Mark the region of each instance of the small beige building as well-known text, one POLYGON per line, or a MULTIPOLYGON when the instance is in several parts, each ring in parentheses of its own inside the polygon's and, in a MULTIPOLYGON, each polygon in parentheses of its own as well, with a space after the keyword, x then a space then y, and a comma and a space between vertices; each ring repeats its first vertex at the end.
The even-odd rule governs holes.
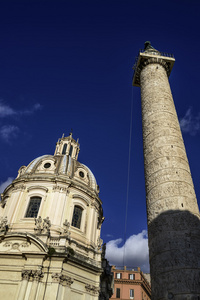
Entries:
POLYGON ((77 300, 97 300, 99 296, 100 277, 102 273, 101 256, 102 241, 100 237, 101 226, 103 221, 102 203, 98 195, 99 189, 94 176, 88 167, 78 162, 79 143, 70 136, 59 139, 57 143, 54 155, 44 155, 35 159, 27 166, 22 166, 17 177, 5 190, 1 196, 0 217, 0 299, 19 300, 52 300, 72 299, 77 300))

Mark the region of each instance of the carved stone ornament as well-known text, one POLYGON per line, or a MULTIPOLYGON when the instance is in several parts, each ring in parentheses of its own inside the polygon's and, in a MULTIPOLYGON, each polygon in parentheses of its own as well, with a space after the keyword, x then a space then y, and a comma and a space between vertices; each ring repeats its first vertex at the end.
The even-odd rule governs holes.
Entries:
POLYGON ((35 270, 37 271, 33 271, 32 274, 33 280, 38 281, 39 281, 44 277, 44 273, 40 270, 35 270))
POLYGON ((35 217, 35 226, 37 226, 33 229, 37 231, 37 233, 41 234, 43 228, 42 227, 42 219, 40 215, 37 219, 35 217))
POLYGON ((57 185, 53 187, 53 191, 66 192, 67 190, 67 188, 66 187, 58 186, 57 185))
POLYGON ((12 242, 5 242, 3 245, 3 247, 8 247, 12 246, 12 242))
POLYGON ((89 284, 86 284, 85 287, 86 291, 92 294, 98 294, 99 292, 99 287, 94 286, 89 284))
POLYGON ((28 281, 32 273, 32 271, 30 270, 23 270, 22 273, 22 280, 27 280, 28 281))
POLYGON ((64 232, 67 232, 69 230, 70 226, 70 222, 66 221, 68 220, 66 218, 63 224, 64 228, 65 226, 64 232))
POLYGON ((18 170, 18 174, 17 178, 24 174, 26 169, 26 166, 24 166, 20 167, 20 169, 18 170))
POLYGON ((16 250, 20 250, 19 249, 20 244, 18 243, 13 243, 12 245, 12 249, 16 250))
POLYGON ((22 242, 20 246, 24 248, 27 247, 31 246, 29 245, 31 244, 27 242, 23 242, 23 244, 22 242))
POLYGON ((69 223, 67 219, 66 218, 63 224, 64 229, 64 233, 69 239, 71 232, 69 232, 70 225, 70 221, 69 223))
POLYGON ((106 244, 105 242, 102 246, 102 255, 101 253, 102 258, 105 258, 106 248, 106 244))
POLYGON ((60 283, 65 286, 71 286, 71 285, 73 282, 72 278, 69 277, 65 275, 61 275, 60 278, 60 283))
POLYGON ((103 243, 103 241, 100 237, 100 235, 97 240, 97 247, 99 251, 103 243))
POLYGON ((6 217, 1 219, 0 224, 0 232, 4 232, 2 231, 6 232, 8 229, 8 222, 7 215, 6 217))
POLYGON ((19 185, 18 185, 14 187, 13 186, 13 191, 21 190, 25 190, 26 188, 27 187, 23 184, 19 185))
POLYGON ((72 282, 73 284, 73 279, 68 276, 64 275, 60 273, 52 273, 52 276, 53 282, 59 283, 63 285, 64 286, 71 286, 72 282))
POLYGON ((52 278, 53 282, 58 282, 59 283, 60 282, 60 278, 61 274, 59 273, 52 273, 52 278))
POLYGON ((46 217, 43 221, 43 233, 49 233, 50 232, 51 222, 49 218, 50 217, 46 217))
POLYGON ((4 247, 11 248, 7 250, 10 251, 11 249, 20 251, 20 247, 25 248, 30 246, 30 243, 26 242, 23 242, 21 243, 8 241, 4 243, 3 246, 4 247))
POLYGON ((2 208, 5 208, 5 206, 9 198, 9 197, 7 194, 6 197, 3 193, 1 195, 0 194, 1 198, 0 204, 2 208))
POLYGON ((102 224, 104 221, 105 217, 99 216, 98 215, 98 220, 97 229, 101 229, 102 224))
POLYGON ((34 281, 32 280, 39 281, 44 277, 44 273, 40 270, 23 270, 22 273, 22 280, 27 280, 27 281, 29 280, 34 281))
POLYGON ((43 221, 40 215, 38 218, 35 218, 35 226, 34 231, 35 229, 36 233, 41 234, 49 234, 50 232, 51 222, 49 218, 50 217, 46 217, 43 221))

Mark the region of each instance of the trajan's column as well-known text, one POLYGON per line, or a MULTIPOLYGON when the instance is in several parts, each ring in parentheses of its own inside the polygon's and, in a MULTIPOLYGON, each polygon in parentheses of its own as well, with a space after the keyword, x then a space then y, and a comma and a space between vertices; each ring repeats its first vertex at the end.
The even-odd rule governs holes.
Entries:
POLYGON ((200 224, 199 211, 188 161, 176 112, 168 80, 169 75, 173 66, 175 60, 172 56, 158 51, 151 46, 150 42, 146 42, 144 50, 140 50, 134 69, 133 86, 141 86, 142 118, 146 193, 149 241, 150 261, 150 269, 152 285, 152 300, 166 300, 170 299, 181 300, 200 300, 200 224))

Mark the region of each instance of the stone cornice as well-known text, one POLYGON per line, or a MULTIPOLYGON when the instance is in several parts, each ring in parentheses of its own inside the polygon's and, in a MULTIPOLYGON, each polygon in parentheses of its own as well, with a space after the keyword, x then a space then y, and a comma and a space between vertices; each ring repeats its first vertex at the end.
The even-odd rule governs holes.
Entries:
MULTIPOLYGON (((55 182, 57 184, 61 184, 68 185, 65 187, 71 187, 81 191, 88 195, 94 199, 101 205, 102 205, 102 202, 98 196, 96 192, 86 185, 78 182, 63 175, 46 174, 42 173, 39 173, 35 174, 26 174, 21 176, 20 178, 16 178, 13 182, 9 187, 14 187, 14 184, 22 181, 24 185, 27 182, 35 182, 37 181, 46 182, 50 181, 51 183, 55 182)), ((6 193, 8 188, 7 187, 4 194, 6 193)))
POLYGON ((122 279, 118 279, 116 278, 114 279, 116 283, 120 283, 125 284, 123 283, 127 284, 134 285, 132 284, 142 285, 143 281, 141 280, 136 280, 122 279))
POLYGON ((72 256, 70 255, 67 259, 67 261, 72 262, 70 263, 78 264, 78 265, 86 268, 91 270, 95 272, 102 273, 102 269, 101 266, 98 266, 94 265, 94 260, 93 260, 90 262, 87 261, 82 259, 83 258, 79 255, 72 256))
POLYGON ((162 56, 157 54, 143 53, 140 52, 135 65, 133 69, 134 69, 133 84, 135 86, 140 86, 140 74, 143 68, 149 64, 159 64, 163 66, 166 71, 168 77, 170 74, 171 70, 172 70, 175 59, 171 57, 162 56))

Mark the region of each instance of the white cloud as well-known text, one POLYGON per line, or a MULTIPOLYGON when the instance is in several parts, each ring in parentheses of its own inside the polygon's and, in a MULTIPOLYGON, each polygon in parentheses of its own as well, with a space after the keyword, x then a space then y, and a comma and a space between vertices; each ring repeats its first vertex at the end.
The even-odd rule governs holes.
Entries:
POLYGON ((8 177, 8 178, 5 182, 1 182, 0 185, 0 193, 3 193, 4 189, 10 184, 11 184, 14 178, 10 177, 8 177))
POLYGON ((19 132, 19 128, 17 126, 11 125, 5 125, 0 128, 0 137, 5 141, 9 143, 10 142, 12 138, 16 138, 19 132))
POLYGON ((11 107, 8 105, 4 104, 2 100, 0 100, 0 116, 1 118, 6 117, 18 115, 28 115, 34 113, 34 112, 39 110, 43 108, 42 107, 41 104, 37 103, 32 106, 32 107, 28 109, 16 110, 11 107))
MULTIPOLYGON (((11 117, 19 117, 23 115, 28 115, 32 114, 41 109, 42 109, 42 106, 38 103, 34 104, 31 108, 27 109, 16 110, 11 107, 8 105, 3 103, 3 100, 0 99, 0 118, 11 117)), ((11 143, 11 141, 12 139, 17 137, 19 132, 19 128, 17 126, 13 125, 5 125, 0 127, 0 138, 6 142, 11 143)))
POLYGON ((180 119, 180 125, 182 132, 187 133, 188 133, 193 136, 196 135, 197 132, 200 131, 200 114, 199 112, 197 116, 194 116, 192 112, 192 108, 190 107, 186 112, 185 116, 184 117, 180 119))
POLYGON ((0 117, 3 117, 12 116, 16 114, 16 111, 15 111, 9 106, 3 103, 1 99, 0 104, 0 117))
POLYGON ((123 267, 124 265, 128 267, 134 268, 135 267, 140 267, 143 272, 149 272, 149 256, 148 243, 147 232, 148 231, 144 230, 136 235, 134 235, 130 236, 126 241, 125 245, 124 245, 120 247, 119 245, 121 244, 122 240, 121 238, 114 240, 109 241, 106 246, 106 257, 109 261, 111 265, 115 265, 117 267, 123 267))

